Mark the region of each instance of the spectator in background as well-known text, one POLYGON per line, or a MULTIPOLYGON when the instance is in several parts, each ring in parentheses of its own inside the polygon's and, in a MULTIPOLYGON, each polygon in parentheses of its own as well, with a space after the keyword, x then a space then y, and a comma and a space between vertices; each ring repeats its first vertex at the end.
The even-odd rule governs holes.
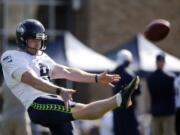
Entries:
POLYGON ((180 75, 178 76, 177 76, 174 82, 175 90, 175 94, 176 108, 176 112, 175 127, 176 135, 180 135, 180 75))
POLYGON ((2 118, 0 122, 0 131, 2 135, 31 135, 31 128, 30 121, 28 117, 24 107, 21 103, 12 93, 6 85, 5 82, 3 82, 1 87, 0 90, 1 95, 2 93, 3 101, 2 118))
POLYGON ((148 78, 147 82, 150 94, 151 105, 152 123, 152 135, 174 135, 174 123, 175 105, 175 101, 174 96, 175 98, 174 83, 174 78, 172 75, 168 74, 163 71, 165 63, 165 55, 163 54, 158 54, 156 58, 156 64, 157 68, 148 78))
MULTIPOLYGON (((134 104, 129 108, 127 109, 118 108, 114 110, 113 115, 113 125, 114 135, 139 135, 138 126, 138 125, 135 114, 135 105, 136 107, 135 96, 139 94, 141 94, 140 93, 139 89, 137 89, 132 96, 132 100, 134 104)), ((121 76, 121 80, 115 84, 115 86, 113 90, 113 94, 115 95, 117 93, 130 82, 133 78, 133 74, 127 71, 127 69, 133 60, 133 57, 130 51, 123 49, 125 50, 121 50, 117 55, 117 60, 119 64, 119 65, 115 70, 113 73, 115 74, 119 74, 121 76)))

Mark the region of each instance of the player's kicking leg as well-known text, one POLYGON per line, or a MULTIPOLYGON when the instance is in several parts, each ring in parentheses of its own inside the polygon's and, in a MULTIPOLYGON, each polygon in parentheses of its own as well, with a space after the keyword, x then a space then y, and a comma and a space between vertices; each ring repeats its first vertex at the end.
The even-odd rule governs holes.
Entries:
POLYGON ((72 115, 74 119, 96 119, 102 117, 105 113, 118 107, 127 108, 132 104, 131 101, 131 96, 132 94, 138 86, 140 81, 138 76, 137 76, 130 82, 128 86, 127 86, 120 92, 114 96, 103 100, 96 101, 86 105, 82 104, 77 104, 75 108, 73 110, 72 115))

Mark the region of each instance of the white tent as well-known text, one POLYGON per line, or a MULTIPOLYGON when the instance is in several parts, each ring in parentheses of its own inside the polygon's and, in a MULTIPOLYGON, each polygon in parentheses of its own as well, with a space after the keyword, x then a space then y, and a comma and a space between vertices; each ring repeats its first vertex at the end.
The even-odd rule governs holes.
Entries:
POLYGON ((168 71, 180 71, 180 59, 179 59, 172 55, 162 50, 150 42, 146 40, 143 36, 139 34, 138 36, 139 48, 138 47, 140 54, 139 52, 140 57, 139 55, 140 61, 141 61, 139 67, 140 65, 141 70, 148 71, 152 71, 156 69, 155 60, 156 60, 156 56, 160 53, 164 53, 166 57, 166 62, 165 67, 164 69, 168 71))
POLYGON ((166 71, 180 72, 180 59, 179 59, 172 55, 166 52, 159 48, 154 44, 145 39, 143 35, 141 34, 137 34, 135 38, 134 38, 130 41, 124 45, 117 49, 108 52, 106 56, 116 61, 117 59, 117 53, 122 49, 126 49, 130 51, 133 55, 133 58, 134 60, 131 66, 131 69, 138 72, 150 72, 155 70, 156 68, 155 59, 156 61, 156 56, 160 53, 164 53, 166 57, 166 61, 165 68, 166 71))

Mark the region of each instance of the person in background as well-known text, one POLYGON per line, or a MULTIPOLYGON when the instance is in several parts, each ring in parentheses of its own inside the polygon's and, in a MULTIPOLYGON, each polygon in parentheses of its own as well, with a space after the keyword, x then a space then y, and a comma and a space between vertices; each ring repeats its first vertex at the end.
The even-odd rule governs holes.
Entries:
POLYGON ((175 111, 175 99, 174 80, 174 76, 169 74, 164 71, 165 61, 166 63, 165 55, 163 54, 158 54, 156 57, 156 63, 157 69, 152 73, 150 75, 147 80, 148 89, 149 89, 151 105, 152 123, 152 135, 175 135, 175 133, 174 129, 175 129, 174 125, 175 125, 174 121, 175 111))
MULTIPOLYGON (((138 89, 137 89, 132 96, 132 100, 134 104, 129 108, 128 109, 116 108, 113 112, 113 125, 114 135, 139 135, 138 127, 138 123, 135 115, 136 103, 136 102, 135 98, 140 94, 140 90, 138 89)), ((113 94, 116 94, 122 89, 132 80, 134 75, 133 75, 132 71, 129 70, 128 72, 127 68, 129 67, 133 60, 133 57, 131 52, 127 50, 123 49, 124 50, 119 51, 117 55, 117 60, 119 64, 119 65, 115 70, 113 73, 115 74, 119 74, 122 78, 120 82, 115 83, 115 87, 113 89, 113 94)))

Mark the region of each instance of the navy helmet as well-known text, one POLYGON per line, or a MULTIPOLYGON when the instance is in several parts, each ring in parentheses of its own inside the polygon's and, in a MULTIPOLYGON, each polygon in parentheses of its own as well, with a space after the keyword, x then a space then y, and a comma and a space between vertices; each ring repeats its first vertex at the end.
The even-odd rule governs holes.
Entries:
POLYGON ((43 51, 47 48, 46 47, 44 43, 47 39, 47 36, 45 32, 45 29, 42 23, 37 20, 33 19, 27 19, 19 23, 16 29, 16 40, 19 47, 19 48, 24 49, 26 49, 28 47, 27 43, 27 39, 40 39, 41 41, 41 46, 40 51, 44 52, 43 51))

